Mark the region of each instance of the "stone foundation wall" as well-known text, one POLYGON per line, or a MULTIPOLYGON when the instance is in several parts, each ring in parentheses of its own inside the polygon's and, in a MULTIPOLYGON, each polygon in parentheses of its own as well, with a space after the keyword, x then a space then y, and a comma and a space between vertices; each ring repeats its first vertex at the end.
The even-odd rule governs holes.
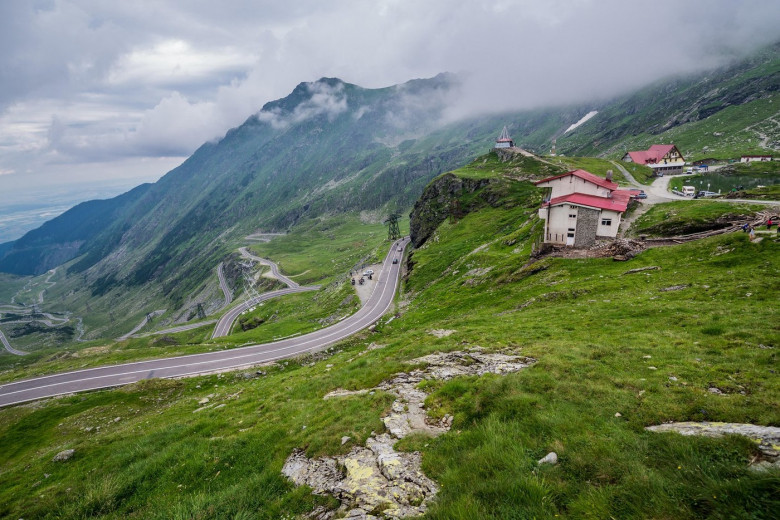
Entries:
POLYGON ((577 223, 574 246, 580 248, 590 247, 594 245, 596 241, 596 236, 600 215, 600 211, 591 208, 579 207, 577 214, 577 223))

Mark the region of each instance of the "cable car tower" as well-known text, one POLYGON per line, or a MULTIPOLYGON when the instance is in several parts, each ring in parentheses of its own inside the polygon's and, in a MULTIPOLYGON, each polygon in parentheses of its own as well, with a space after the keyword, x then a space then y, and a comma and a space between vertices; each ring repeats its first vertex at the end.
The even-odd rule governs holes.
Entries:
POLYGON ((395 240, 401 237, 398 221, 401 217, 401 214, 393 213, 383 222, 388 224, 388 240, 395 240))

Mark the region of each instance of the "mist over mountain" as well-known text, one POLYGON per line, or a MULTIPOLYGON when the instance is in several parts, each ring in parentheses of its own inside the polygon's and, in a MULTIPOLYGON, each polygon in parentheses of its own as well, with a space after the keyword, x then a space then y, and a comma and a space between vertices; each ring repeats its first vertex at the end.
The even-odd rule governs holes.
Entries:
MULTIPOLYGON (((213 269, 244 236, 259 231, 286 231, 301 223, 343 213, 360 214, 363 219, 378 221, 391 212, 408 210, 431 179, 461 165, 490 148, 502 125, 507 125, 516 144, 538 153, 547 153, 556 138, 559 153, 619 157, 629 145, 674 139, 686 156, 711 152, 694 148, 695 142, 686 136, 710 131, 723 110, 737 111, 747 127, 758 127, 778 114, 771 104, 780 89, 778 46, 774 45, 747 59, 711 72, 668 79, 610 101, 506 113, 489 111, 481 116, 451 120, 452 108, 462 94, 460 78, 450 73, 380 89, 367 89, 332 77, 299 84, 288 96, 269 103, 219 140, 203 144, 190 158, 155 183, 140 187, 114 199, 82 204, 0 249, 0 270, 18 274, 39 274, 65 262, 75 291, 85 298, 114 298, 143 288, 144 297, 164 298, 176 309, 213 274, 213 269), (565 131, 592 110, 598 113, 575 130, 565 131)), ((770 149, 778 142, 768 139, 770 149)))
MULTIPOLYGON (((204 279, 226 253, 225 242, 256 231, 285 231, 302 219, 346 212, 393 210, 410 206, 431 178, 462 163, 488 143, 437 132, 449 92, 458 85, 454 75, 442 74, 436 77, 381 89, 365 89, 331 77, 299 85, 286 97, 268 104, 218 141, 205 143, 184 163, 153 184, 99 205, 111 209, 110 218, 90 202, 71 210, 17 241, 0 261, 0 269, 19 274, 39 274, 63 262, 79 257, 68 269, 72 275, 81 275, 95 296, 147 284, 162 288, 166 296, 178 302, 204 279), (72 225, 92 213, 106 216, 99 226, 72 225), (69 233, 56 233, 60 229, 70 229, 69 233)), ((365 218, 380 218, 379 213, 365 218)))

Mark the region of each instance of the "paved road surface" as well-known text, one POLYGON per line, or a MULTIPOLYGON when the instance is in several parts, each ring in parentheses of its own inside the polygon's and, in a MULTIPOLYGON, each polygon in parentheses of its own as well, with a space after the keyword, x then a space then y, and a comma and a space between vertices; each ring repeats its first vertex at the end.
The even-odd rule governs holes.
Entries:
POLYGON ((279 271, 278 265, 270 260, 255 256, 245 247, 239 248, 242 257, 264 264, 269 266, 274 277, 286 284, 288 288, 262 294, 252 298, 238 305, 231 309, 219 319, 211 338, 223 337, 229 335, 231 329, 233 324, 240 314, 251 307, 269 299, 288 294, 318 290, 320 286, 308 286, 302 287, 298 283, 283 275, 279 271))
POLYGON ((232 301, 232 293, 225 279, 223 270, 224 264, 220 262, 217 268, 217 273, 220 287, 223 293, 224 297, 224 303, 222 307, 228 306, 232 301))
POLYGON ((344 339, 376 322, 391 306, 399 276, 400 264, 392 264, 392 259, 397 256, 396 249, 400 246, 405 248, 409 239, 404 239, 393 244, 379 274, 376 288, 366 305, 353 315, 334 325, 306 335, 265 344, 215 352, 87 369, 8 383, 0 386, 0 406, 4 406, 64 394, 118 386, 150 378, 173 378, 214 372, 283 359, 318 350, 344 339))
POLYGON ((128 339, 136 333, 148 323, 152 319, 156 317, 165 313, 166 309, 162 309, 153 311, 145 316, 140 323, 129 332, 116 339, 119 340, 124 340, 128 339))
MULTIPOLYGON (((188 324, 144 334, 143 336, 175 333, 193 329, 210 324, 217 323, 211 338, 222 337, 228 335, 234 322, 242 312, 263 301, 282 295, 315 290, 319 289, 319 286, 303 287, 280 273, 277 264, 269 260, 255 256, 244 247, 238 249, 244 258, 254 260, 270 267, 273 275, 287 285, 289 289, 269 292, 250 299, 238 305, 229 311, 218 320, 213 320, 188 324)), ((232 294, 224 277, 223 263, 220 263, 217 268, 219 283, 225 298, 224 308, 232 302, 232 294)), ((119 339, 125 339, 130 336, 124 336, 119 339)), ((140 330, 138 326, 134 331, 140 330)), ((143 321, 142 326, 147 323, 143 321)))
POLYGON ((13 348, 8 341, 4 334, 0 330, 0 341, 8 352, 12 354, 22 356, 28 354, 27 352, 18 350, 13 348))
POLYGON ((300 286, 298 283, 283 275, 280 272, 277 264, 270 260, 259 257, 251 253, 246 247, 243 247, 238 249, 242 256, 242 257, 256 261, 265 265, 269 266, 274 277, 275 277, 290 288, 296 288, 300 286))
POLYGON ((155 331, 142 334, 136 335, 136 337, 145 337, 153 335, 161 335, 182 332, 213 324, 217 322, 216 318, 211 320, 198 322, 181 325, 174 327, 162 330, 155 331))
POLYGON ((223 337, 229 335, 231 329, 233 324, 239 315, 251 307, 269 299, 288 294, 311 291, 319 289, 319 286, 311 286, 307 287, 302 287, 288 288, 261 294, 246 301, 232 308, 218 320, 211 338, 223 337))

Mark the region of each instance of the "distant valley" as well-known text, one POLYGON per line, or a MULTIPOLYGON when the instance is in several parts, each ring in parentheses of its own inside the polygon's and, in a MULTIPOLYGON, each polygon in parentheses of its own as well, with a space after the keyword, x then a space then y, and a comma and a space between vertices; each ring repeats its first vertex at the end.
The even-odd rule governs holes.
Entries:
POLYGON ((23 236, 26 232, 40 227, 43 223, 60 215, 77 204, 88 200, 112 198, 138 185, 137 181, 125 179, 119 180, 106 179, 84 183, 79 183, 62 186, 43 186, 36 189, 16 189, 12 186, 3 185, 6 196, 0 203, 0 244, 10 242, 23 236))
POLYGON ((204 143, 189 159, 156 182, 109 200, 78 205, 24 236, 0 247, 0 270, 15 275, 41 275, 58 266, 55 310, 84 316, 85 338, 117 337, 134 328, 147 313, 165 309, 158 321, 180 325, 207 309, 215 309, 223 297, 213 278, 218 264, 233 266, 226 275, 238 295, 249 288, 231 257, 247 236, 257 232, 296 233, 356 222, 380 224, 389 213, 407 214, 426 185, 438 175, 463 165, 490 148, 500 129, 506 125, 517 145, 546 157, 555 145, 558 156, 590 156, 602 159, 619 159, 627 149, 667 140, 676 142, 686 158, 732 158, 735 154, 777 150, 780 145, 780 97, 780 63, 777 44, 735 63, 703 75, 667 79, 610 101, 487 115, 446 123, 441 117, 460 86, 457 76, 446 74, 379 89, 366 89, 332 77, 298 85, 287 97, 269 103, 217 142, 204 143))

